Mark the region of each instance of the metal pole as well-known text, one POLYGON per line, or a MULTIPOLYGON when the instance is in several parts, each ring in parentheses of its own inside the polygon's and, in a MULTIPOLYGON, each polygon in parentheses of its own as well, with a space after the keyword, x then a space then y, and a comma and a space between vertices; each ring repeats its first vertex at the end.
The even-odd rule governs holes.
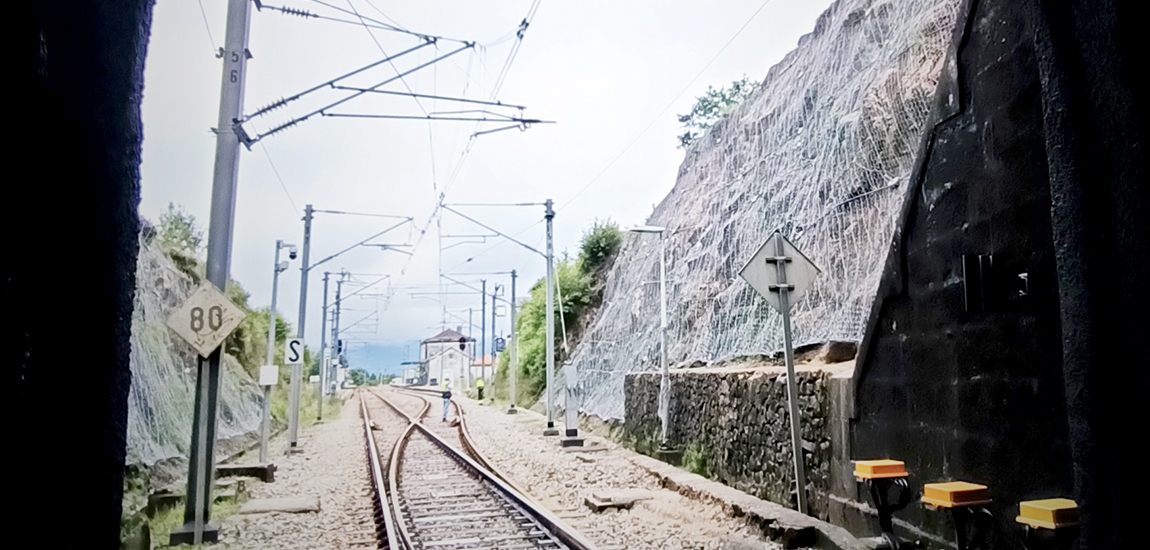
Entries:
POLYGON ((661 315, 659 337, 660 335, 660 350, 661 376, 659 408, 659 415, 662 421, 661 446, 667 449, 668 442, 670 381, 666 342, 667 321, 666 300, 666 241, 664 232, 660 232, 660 311, 661 315))
MULTIPOLYGON (((480 344, 481 348, 480 363, 481 368, 480 377, 481 379, 485 378, 485 371, 486 345, 486 281, 481 279, 481 333, 480 344)), ((494 334, 494 324, 492 327, 494 334)), ((494 347, 493 354, 494 356, 494 347)))
POLYGON ((547 425, 543 435, 558 435, 558 431, 554 426, 553 387, 554 351, 554 277, 553 254, 553 234, 552 227, 555 214, 552 207, 553 201, 549 198, 545 203, 546 237, 546 341, 545 345, 546 361, 546 390, 547 425))
POLYGON ((516 311, 516 286, 517 274, 515 270, 511 270, 511 294, 510 315, 510 331, 511 341, 509 361, 510 401, 509 413, 516 413, 516 390, 518 345, 517 334, 516 311))
MULTIPOLYGON (((247 0, 228 0, 225 45, 223 51, 221 95, 216 133, 217 145, 213 178, 207 254, 207 279, 221 291, 225 290, 230 268, 240 144, 233 122, 242 116, 251 2, 247 0)), ((199 363, 185 512, 185 525, 171 534, 172 544, 187 542, 186 533, 191 530, 193 544, 201 544, 205 537, 205 527, 209 524, 212 499, 210 495, 214 476, 214 450, 221 350, 217 348, 206 360, 200 358, 199 363)), ((209 528, 207 537, 216 541, 219 529, 209 528)))
MULTIPOLYGON (((794 365, 792 340, 789 309, 789 288, 786 278, 786 261, 776 261, 779 294, 784 333, 785 359, 787 371, 787 389, 793 458, 795 472, 797 505, 800 512, 804 514, 808 512, 805 490, 806 483, 800 435, 800 423, 797 399, 797 384, 794 365)), ((783 238, 781 233, 776 233, 776 256, 782 258, 785 254, 783 238)))
POLYGON ((342 294, 342 285, 347 275, 347 272, 341 270, 340 277, 336 282, 335 309, 332 320, 333 325, 332 344, 336 352, 333 356, 333 360, 331 364, 331 375, 329 383, 331 387, 330 395, 334 395, 335 385, 337 382, 337 372, 340 362, 342 349, 339 345, 340 340, 339 331, 341 316, 342 294))
POLYGON ((317 390, 317 421, 322 420, 322 406, 325 384, 324 386, 327 364, 327 333, 328 287, 330 272, 324 272, 323 307, 321 311, 321 339, 319 363, 319 374, 320 378, 317 390))
POLYGON ((494 348, 495 350, 496 326, 497 300, 498 289, 501 285, 495 284, 493 286, 493 292, 491 298, 492 303, 491 312, 491 323, 493 358, 495 354, 494 348))
MULTIPOLYGON (((278 276, 280 272, 280 251, 283 246, 283 240, 277 240, 276 244, 273 268, 273 282, 269 315, 269 321, 266 365, 274 365, 276 314, 276 302, 278 287, 278 276)), ((267 463, 267 451, 270 434, 270 409, 271 385, 267 385, 263 388, 264 397, 261 424, 261 435, 259 455, 259 461, 262 465, 267 463)))
MULTIPOLYGON (((307 291, 309 270, 311 224, 313 216, 313 207, 310 203, 305 206, 304 231, 302 249, 299 308, 297 326, 297 338, 304 339, 306 318, 307 291)), ((297 447, 298 439, 300 392, 302 365, 298 364, 292 364, 289 403, 289 440, 291 449, 297 447)))

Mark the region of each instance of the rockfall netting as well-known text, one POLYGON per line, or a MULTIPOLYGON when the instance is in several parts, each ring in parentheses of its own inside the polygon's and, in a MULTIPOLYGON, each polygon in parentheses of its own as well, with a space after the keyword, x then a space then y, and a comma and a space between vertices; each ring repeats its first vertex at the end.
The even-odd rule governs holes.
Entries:
MULTIPOLYGON (((797 48, 769 71, 758 92, 687 151, 673 190, 656 209, 647 223, 666 227, 668 333, 668 361, 673 365, 773 353, 782 348, 781 317, 737 275, 742 266, 774 229, 781 229, 822 271, 809 293, 791 309, 795 344, 861 339, 902 202, 954 30, 960 0, 839 0, 820 17, 813 32, 800 40, 797 48)), ((578 372, 584 412, 608 419, 624 418, 623 377, 628 372, 659 368, 659 236, 634 234, 628 237, 607 280, 603 305, 572 358, 578 372)))
MULTIPOLYGON (((150 467, 162 462, 186 460, 191 440, 197 353, 166 326, 166 319, 195 288, 192 280, 175 266, 162 252, 142 241, 137 265, 137 288, 132 323, 131 346, 131 381, 128 422, 128 464, 150 467)), ((233 445, 257 435, 261 418, 261 394, 258 386, 234 358, 225 353, 218 411, 217 435, 219 455, 227 453, 230 441, 233 445)))

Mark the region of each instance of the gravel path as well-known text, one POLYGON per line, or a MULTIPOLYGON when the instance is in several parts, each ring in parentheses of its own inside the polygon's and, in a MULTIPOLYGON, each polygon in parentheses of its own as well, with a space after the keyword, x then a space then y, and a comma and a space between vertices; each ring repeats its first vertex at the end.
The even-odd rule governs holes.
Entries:
POLYGON ((286 439, 272 440, 269 452, 277 466, 275 483, 253 483, 249 498, 265 498, 319 496, 321 510, 317 513, 292 513, 236 514, 224 519, 220 535, 222 542, 214 547, 223 550, 309 550, 375 548, 371 493, 364 447, 363 430, 358 397, 347 399, 337 419, 310 428, 300 433, 299 444, 305 452, 285 456, 286 439))
POLYGON ((628 450, 594 436, 587 439, 609 447, 604 451, 581 453, 566 452, 560 449, 558 438, 542 436, 544 422, 540 415, 527 411, 513 415, 459 396, 456 401, 463 406, 475 444, 497 468, 502 469, 518 487, 526 489, 535 500, 548 507, 575 528, 581 531, 603 550, 622 549, 776 549, 781 547, 758 536, 743 521, 729 517, 716 505, 690 499, 663 487, 656 478, 627 459, 628 450), (583 500, 593 491, 639 489, 649 491, 652 498, 638 501, 632 508, 592 513, 583 500))

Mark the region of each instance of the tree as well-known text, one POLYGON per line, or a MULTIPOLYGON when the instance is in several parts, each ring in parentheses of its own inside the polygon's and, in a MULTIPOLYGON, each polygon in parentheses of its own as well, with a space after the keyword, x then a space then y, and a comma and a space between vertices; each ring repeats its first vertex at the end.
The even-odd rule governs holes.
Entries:
POLYGON ((159 226, 156 232, 156 237, 161 245, 166 251, 182 253, 186 255, 197 256, 202 245, 203 233, 194 216, 184 211, 182 207, 169 203, 167 212, 160 215, 159 220, 159 226))
POLYGON ((679 143, 678 147, 684 149, 690 146, 716 124, 724 118, 737 106, 752 95, 758 88, 757 84, 745 76, 741 79, 734 81, 727 87, 716 90, 710 85, 705 94, 696 98, 696 103, 688 114, 678 116, 678 120, 686 131, 678 137, 679 143))
POLYGON ((587 274, 597 274, 608 266, 620 247, 623 239, 622 233, 616 224, 609 220, 602 222, 596 220, 591 228, 583 235, 580 247, 580 259, 587 274))
POLYGON ((351 369, 348 374, 352 382, 357 386, 361 386, 366 385, 369 375, 365 370, 356 368, 358 369, 351 369))

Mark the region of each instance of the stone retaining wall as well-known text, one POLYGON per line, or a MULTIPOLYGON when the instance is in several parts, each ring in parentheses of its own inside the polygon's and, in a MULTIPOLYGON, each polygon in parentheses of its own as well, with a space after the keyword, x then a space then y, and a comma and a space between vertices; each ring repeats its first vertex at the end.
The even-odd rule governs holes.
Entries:
MULTIPOLYGON (((684 467, 760 498, 794 507, 793 473, 785 372, 783 367, 759 367, 748 369, 680 369, 671 372, 670 427, 668 436, 671 446, 685 450, 684 467)), ((828 495, 831 491, 832 439, 833 426, 839 422, 831 404, 832 370, 802 367, 798 373, 800 414, 810 513, 824 519, 828 517, 828 495)), ((650 454, 659 443, 660 425, 657 409, 660 374, 646 372, 628 374, 625 381, 626 411, 623 436, 638 450, 650 454)))

